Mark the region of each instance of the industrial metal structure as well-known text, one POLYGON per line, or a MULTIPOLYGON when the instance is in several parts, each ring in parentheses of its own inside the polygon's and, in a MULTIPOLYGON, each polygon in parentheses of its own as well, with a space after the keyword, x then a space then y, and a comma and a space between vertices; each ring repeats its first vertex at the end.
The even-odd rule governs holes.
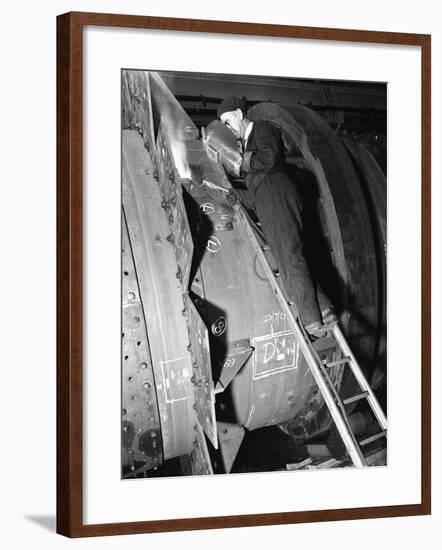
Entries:
MULTIPOLYGON (((197 124, 209 121, 200 115, 192 120, 166 82, 168 78, 149 71, 123 71, 122 76, 122 433, 122 473, 125 478, 149 475, 176 458, 180 462, 174 473, 195 474, 230 472, 245 434, 270 426, 277 426, 299 445, 333 428, 332 418, 288 316, 280 304, 265 266, 275 263, 269 250, 263 262, 251 244, 246 225, 224 196, 231 183, 210 147, 210 123, 202 139, 197 124)), ((342 329, 366 377, 377 383, 385 380, 386 356, 386 178, 372 154, 359 142, 337 132, 344 122, 337 108, 336 92, 329 87, 334 109, 324 109, 329 119, 306 105, 254 101, 247 115, 253 120, 265 118, 281 128, 287 152, 286 163, 302 189, 307 217, 305 245, 311 270, 334 302, 342 329)), ((344 401, 360 391, 352 373, 345 369, 341 354, 328 338, 314 343, 315 351, 324 363, 332 364, 327 373, 344 401)), ((370 421, 359 414, 351 424, 366 434, 370 421)))

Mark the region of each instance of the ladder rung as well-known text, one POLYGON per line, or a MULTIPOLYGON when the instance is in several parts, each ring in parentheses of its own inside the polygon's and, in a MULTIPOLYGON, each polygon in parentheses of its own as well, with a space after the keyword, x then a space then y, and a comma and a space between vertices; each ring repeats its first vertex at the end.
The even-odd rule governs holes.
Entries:
POLYGON ((382 430, 387 430, 387 420, 385 414, 376 397, 367 380, 364 375, 362 370, 352 352, 347 342, 338 325, 334 325, 332 328, 332 332, 340 348, 344 354, 351 357, 349 364, 349 366, 353 374, 361 389, 369 393, 368 403, 382 430))
POLYGON ((364 446, 381 438, 386 436, 387 434, 387 429, 365 439, 360 441, 359 444, 360 446, 364 446))
POLYGON ((357 401, 366 397, 367 397, 368 393, 366 390, 365 392, 356 395, 343 400, 343 404, 347 405, 348 404, 357 401))
POLYGON ((326 368, 327 367, 331 367, 345 363, 349 363, 351 359, 349 356, 346 356, 341 359, 329 363, 325 363, 326 368))
POLYGON ((332 458, 324 461, 316 465, 317 470, 318 469, 335 468, 342 464, 342 461, 335 459, 337 458, 332 458))

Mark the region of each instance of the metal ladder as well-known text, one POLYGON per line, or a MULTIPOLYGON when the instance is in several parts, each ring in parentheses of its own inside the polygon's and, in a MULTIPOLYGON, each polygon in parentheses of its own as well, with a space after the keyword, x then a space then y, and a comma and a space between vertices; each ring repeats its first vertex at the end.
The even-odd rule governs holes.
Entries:
POLYGON ((368 466, 361 448, 366 445, 387 435, 387 421, 384 413, 337 323, 331 326, 329 330, 343 356, 339 360, 328 363, 321 361, 319 356, 305 330, 293 313, 291 305, 287 300, 277 280, 277 276, 267 261, 264 251, 267 247, 260 244, 250 219, 243 206, 239 202, 233 206, 238 220, 242 225, 254 248, 261 263, 267 278, 284 313, 293 330, 297 341, 333 419, 353 463, 357 467, 368 466), (352 431, 344 406, 362 399, 366 399, 381 429, 378 433, 359 442, 352 431), (362 392, 343 400, 342 400, 326 369, 339 364, 348 365, 352 372, 362 392))

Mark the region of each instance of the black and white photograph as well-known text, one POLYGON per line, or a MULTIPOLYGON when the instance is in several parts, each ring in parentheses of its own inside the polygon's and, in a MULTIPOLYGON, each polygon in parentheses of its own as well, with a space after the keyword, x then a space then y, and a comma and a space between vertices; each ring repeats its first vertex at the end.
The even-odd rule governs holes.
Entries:
POLYGON ((121 383, 122 390, 121 473, 122 479, 259 472, 311 470, 387 466, 387 136, 387 83, 267 76, 124 69, 121 73, 122 242, 121 269, 122 332, 121 383))
POLYGON ((342 0, 310 3, 164 0, 158 2, 82 0, 32 3, 21 0, 4 4, 1 40, 4 64, 3 187, 4 283, 3 408, 4 424, 2 538, 6 549, 84 550, 88 548, 179 550, 267 549, 287 545, 333 550, 387 548, 418 550, 424 541, 442 539, 442 405, 437 389, 442 385, 442 241, 442 185, 442 163, 442 28, 435 2, 396 4, 376 0, 368 5, 342 0))

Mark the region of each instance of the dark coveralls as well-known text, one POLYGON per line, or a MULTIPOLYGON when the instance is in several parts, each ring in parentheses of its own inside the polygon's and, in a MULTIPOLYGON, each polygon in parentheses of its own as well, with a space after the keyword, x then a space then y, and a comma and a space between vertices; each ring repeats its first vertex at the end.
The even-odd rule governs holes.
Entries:
MULTIPOLYGON (((285 171, 284 146, 279 129, 268 121, 259 120, 254 123, 246 145, 241 171, 245 175, 246 191, 238 191, 238 197, 247 207, 254 210, 261 224, 264 235, 277 263, 288 298, 297 306, 302 323, 306 325, 322 319, 315 287, 312 281, 309 269, 303 254, 301 209, 303 205, 295 185, 285 171)), ((320 296, 322 309, 326 308, 326 297, 320 296)))

